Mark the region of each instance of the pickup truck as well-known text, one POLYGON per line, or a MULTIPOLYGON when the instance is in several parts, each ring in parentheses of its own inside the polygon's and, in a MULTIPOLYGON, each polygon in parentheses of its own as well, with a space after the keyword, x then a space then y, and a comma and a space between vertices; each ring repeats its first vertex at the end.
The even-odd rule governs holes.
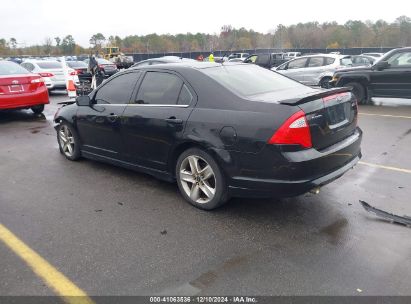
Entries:
POLYGON ((244 61, 244 63, 252 63, 268 69, 279 66, 281 64, 287 61, 285 58, 285 54, 283 53, 262 53, 260 54, 253 54, 247 57, 244 61))
POLYGON ((401 48, 395 49, 387 53, 373 65, 369 67, 357 67, 341 69, 335 72, 329 85, 336 87, 352 87, 352 91, 356 95, 358 103, 363 104, 372 103, 371 98, 374 97, 401 98, 411 99, 411 47, 401 48))

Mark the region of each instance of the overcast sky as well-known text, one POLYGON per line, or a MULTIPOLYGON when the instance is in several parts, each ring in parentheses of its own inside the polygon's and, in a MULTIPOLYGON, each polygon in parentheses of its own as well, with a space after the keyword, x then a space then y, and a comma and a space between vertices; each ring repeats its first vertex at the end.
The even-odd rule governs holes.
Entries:
POLYGON ((98 32, 102 32, 105 36, 116 35, 123 37, 134 34, 141 35, 152 33, 163 34, 167 33, 171 34, 193 32, 218 33, 222 25, 229 24, 236 28, 243 27, 265 33, 274 28, 279 24, 289 25, 300 22, 317 21, 321 22, 332 21, 343 23, 350 19, 355 20, 374 20, 382 19, 391 22, 400 16, 406 14, 411 15, 411 5, 409 0, 390 0, 388 6, 386 1, 368 0, 347 0, 339 1, 299 0, 277 1, 273 0, 231 1, 214 1, 176 0, 172 1, 146 0, 113 0, 109 1, 81 0, 2 0, 0 6, 0 38, 9 39, 13 36, 19 42, 27 45, 42 44, 46 37, 53 38, 57 36, 63 37, 70 34, 74 37, 75 41, 84 47, 89 46, 89 37, 98 32))

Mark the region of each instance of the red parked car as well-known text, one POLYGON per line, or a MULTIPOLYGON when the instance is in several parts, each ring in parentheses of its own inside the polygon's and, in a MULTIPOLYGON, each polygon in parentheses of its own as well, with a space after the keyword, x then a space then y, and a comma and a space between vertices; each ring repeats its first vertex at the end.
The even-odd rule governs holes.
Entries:
POLYGON ((30 108, 36 114, 42 113, 44 109, 44 105, 49 103, 49 98, 48 91, 43 79, 40 75, 32 73, 15 63, 8 61, 0 61, 0 110, 11 109, 26 109, 30 108))

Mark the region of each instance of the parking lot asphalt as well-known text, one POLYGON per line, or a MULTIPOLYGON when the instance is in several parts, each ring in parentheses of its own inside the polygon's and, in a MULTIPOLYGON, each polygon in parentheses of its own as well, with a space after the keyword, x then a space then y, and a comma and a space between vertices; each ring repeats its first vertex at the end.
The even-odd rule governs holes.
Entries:
MULTIPOLYGON (((0 113, 0 223, 89 295, 376 295, 411 295, 410 281, 411 265, 411 229, 379 219, 362 208, 358 201, 363 200, 376 207, 401 215, 411 213, 411 105, 409 101, 377 101, 377 106, 360 106, 359 126, 364 130, 362 162, 338 180, 324 187, 318 195, 308 194, 295 198, 276 200, 233 199, 223 207, 212 212, 195 209, 182 199, 175 184, 169 184, 143 174, 88 160, 69 162, 59 152, 52 120, 59 101, 66 100, 65 96, 54 93, 44 115, 39 117, 27 110, 0 113)), ((10 248, 0 241, 0 295, 54 295, 55 291, 44 283, 10 248)))

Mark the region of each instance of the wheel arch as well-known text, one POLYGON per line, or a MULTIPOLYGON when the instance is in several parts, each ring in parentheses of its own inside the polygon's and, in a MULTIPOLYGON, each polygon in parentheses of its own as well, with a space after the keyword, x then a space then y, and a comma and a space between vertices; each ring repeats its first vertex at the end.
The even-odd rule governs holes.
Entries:
POLYGON ((168 169, 172 176, 175 177, 176 173, 175 171, 178 158, 183 152, 191 148, 198 148, 208 153, 213 157, 220 167, 223 174, 226 175, 225 168, 222 164, 231 162, 231 156, 227 150, 219 149, 215 148, 211 146, 208 146, 204 143, 199 142, 195 141, 185 141, 178 144, 174 147, 169 155, 168 164, 168 169))

